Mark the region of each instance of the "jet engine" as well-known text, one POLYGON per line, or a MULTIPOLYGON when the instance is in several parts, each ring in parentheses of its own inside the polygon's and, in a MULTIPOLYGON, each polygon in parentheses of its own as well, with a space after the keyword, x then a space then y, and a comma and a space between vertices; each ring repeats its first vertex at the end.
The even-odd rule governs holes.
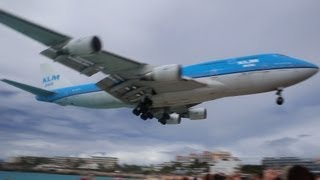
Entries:
POLYGON ((197 120, 206 119, 207 117, 207 112, 205 108, 190 108, 188 113, 189 115, 189 119, 192 120, 197 120))
POLYGON ((181 79, 181 66, 177 64, 169 64, 171 65, 167 65, 156 67, 149 73, 145 76, 147 80, 160 81, 177 81, 181 79))
POLYGON ((100 40, 97 36, 91 36, 89 37, 85 37, 83 38, 70 40, 62 49, 62 52, 66 54, 77 55, 85 55, 93 53, 98 52, 102 49, 102 44, 100 40))
POLYGON ((172 113, 171 115, 170 113, 170 119, 166 120, 166 124, 180 124, 181 123, 181 119, 180 115, 176 113, 172 113))

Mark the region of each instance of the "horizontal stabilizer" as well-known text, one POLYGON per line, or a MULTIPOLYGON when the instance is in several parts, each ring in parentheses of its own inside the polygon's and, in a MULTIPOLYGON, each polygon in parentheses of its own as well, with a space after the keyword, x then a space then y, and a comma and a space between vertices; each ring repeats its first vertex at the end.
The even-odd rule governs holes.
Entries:
POLYGON ((13 81, 5 79, 1 79, 1 81, 2 81, 18 88, 33 94, 39 96, 49 96, 55 94, 55 92, 50 91, 35 87, 28 85, 13 81))

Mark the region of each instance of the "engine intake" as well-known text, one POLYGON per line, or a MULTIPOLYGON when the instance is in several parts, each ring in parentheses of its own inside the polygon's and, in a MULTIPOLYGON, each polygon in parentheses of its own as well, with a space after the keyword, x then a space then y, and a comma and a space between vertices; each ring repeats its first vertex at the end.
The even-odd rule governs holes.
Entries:
POLYGON ((152 70, 153 71, 149 73, 144 77, 148 80, 159 81, 177 81, 181 80, 181 66, 177 64, 169 64, 171 65, 167 65, 156 67, 152 70))
POLYGON ((62 48, 62 52, 66 54, 77 55, 85 55, 98 52, 101 51, 102 47, 102 44, 100 40, 97 36, 89 36, 91 37, 87 37, 78 39, 71 40, 62 48))
POLYGON ((170 119, 166 120, 166 124, 180 124, 181 123, 181 119, 180 115, 176 113, 172 113, 171 115, 170 113, 170 119))
POLYGON ((205 108, 190 108, 189 111, 189 119, 192 120, 197 120, 206 119, 207 117, 207 112, 205 108))

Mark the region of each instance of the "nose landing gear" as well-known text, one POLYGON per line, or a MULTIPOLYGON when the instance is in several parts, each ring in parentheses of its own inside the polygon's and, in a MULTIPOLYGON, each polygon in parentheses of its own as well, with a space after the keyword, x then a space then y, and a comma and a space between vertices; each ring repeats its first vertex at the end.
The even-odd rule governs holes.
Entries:
POLYGON ((282 88, 278 88, 276 94, 278 96, 276 100, 276 102, 278 105, 282 105, 284 102, 284 98, 282 97, 282 93, 283 89, 282 88))

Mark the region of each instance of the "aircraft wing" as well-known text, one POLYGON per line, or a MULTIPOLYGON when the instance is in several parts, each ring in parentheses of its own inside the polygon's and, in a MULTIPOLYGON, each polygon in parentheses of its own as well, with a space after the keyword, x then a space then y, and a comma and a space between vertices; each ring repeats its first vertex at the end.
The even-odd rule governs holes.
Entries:
POLYGON ((73 39, 70 37, 41 26, 29 21, 11 14, 0 9, 0 23, 1 23, 31 38, 45 45, 50 47, 50 48, 41 52, 41 54, 52 59, 53 60, 69 67, 85 75, 90 76, 100 71, 106 74, 127 72, 128 76, 133 76, 129 73, 133 69, 140 69, 145 66, 144 62, 143 64, 124 57, 119 56, 113 53, 105 51, 100 51, 92 53, 84 54, 80 54, 74 55, 65 53, 61 53, 61 48, 70 42, 73 39))
POLYGON ((67 36, 53 31, 46 28, 40 26, 36 24, 25 20, 21 18, 6 12, 0 9, 0 22, 13 29, 35 40, 48 46, 50 46, 65 42, 71 39, 71 38, 67 36))

